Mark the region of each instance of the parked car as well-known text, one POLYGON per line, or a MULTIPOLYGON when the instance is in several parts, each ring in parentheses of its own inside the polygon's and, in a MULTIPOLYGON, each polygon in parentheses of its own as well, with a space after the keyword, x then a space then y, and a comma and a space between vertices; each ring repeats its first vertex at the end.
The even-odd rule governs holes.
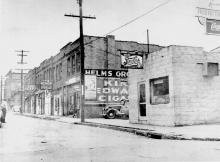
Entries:
POLYGON ((105 118, 109 119, 113 119, 117 117, 128 117, 129 115, 129 111, 128 107, 126 103, 128 102, 126 101, 122 101, 122 104, 112 105, 108 105, 103 108, 102 112, 102 116, 105 118))
POLYGON ((20 106, 13 106, 12 109, 13 112, 20 112, 20 106))

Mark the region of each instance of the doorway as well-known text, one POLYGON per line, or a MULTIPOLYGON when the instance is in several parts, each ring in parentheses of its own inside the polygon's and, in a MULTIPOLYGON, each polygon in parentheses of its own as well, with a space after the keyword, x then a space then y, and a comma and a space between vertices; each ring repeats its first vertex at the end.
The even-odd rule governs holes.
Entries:
POLYGON ((146 91, 145 84, 146 83, 142 82, 138 84, 138 103, 139 115, 139 119, 142 120, 146 120, 146 91))

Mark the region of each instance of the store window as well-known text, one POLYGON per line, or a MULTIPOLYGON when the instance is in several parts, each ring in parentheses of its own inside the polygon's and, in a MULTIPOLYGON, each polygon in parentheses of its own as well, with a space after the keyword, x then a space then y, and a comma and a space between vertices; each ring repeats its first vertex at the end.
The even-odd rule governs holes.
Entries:
POLYGON ((168 76, 167 76, 165 77, 164 77, 153 79, 150 80, 150 91, 151 95, 150 102, 152 104, 166 104, 170 102, 169 93, 169 83, 168 76))

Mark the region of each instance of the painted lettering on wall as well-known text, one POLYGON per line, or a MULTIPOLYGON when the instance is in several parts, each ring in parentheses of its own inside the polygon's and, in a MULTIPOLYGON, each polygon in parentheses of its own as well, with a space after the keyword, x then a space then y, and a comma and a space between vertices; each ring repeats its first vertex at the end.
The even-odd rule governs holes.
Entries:
POLYGON ((97 97, 97 101, 104 102, 109 102, 107 103, 114 102, 119 102, 123 99, 128 99, 128 85, 127 81, 121 79, 115 78, 97 78, 97 91, 96 89, 97 97))

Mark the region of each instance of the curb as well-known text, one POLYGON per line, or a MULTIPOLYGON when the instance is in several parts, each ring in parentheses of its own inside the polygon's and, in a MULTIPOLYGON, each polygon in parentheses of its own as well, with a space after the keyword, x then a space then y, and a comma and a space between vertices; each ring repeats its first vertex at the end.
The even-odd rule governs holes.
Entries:
POLYGON ((149 138, 156 139, 164 139, 181 140, 190 140, 192 139, 182 137, 181 135, 167 135, 160 133, 154 132, 154 130, 144 129, 139 128, 135 128, 119 126, 111 125, 107 124, 103 124, 88 122, 80 123, 82 122, 76 122, 73 124, 88 126, 103 128, 111 129, 114 130, 127 132, 132 133, 136 135, 144 136, 149 138))
POLYGON ((105 124, 89 122, 67 122, 59 120, 61 118, 53 118, 45 116, 39 116, 23 114, 16 114, 22 116, 36 118, 47 120, 51 120, 64 123, 80 125, 87 126, 102 128, 110 129, 113 130, 122 131, 135 134, 136 135, 142 136, 154 139, 159 139, 178 140, 186 140, 205 141, 220 141, 220 138, 202 138, 192 137, 188 138, 183 136, 184 135, 169 135, 161 133, 155 132, 154 130, 146 129, 136 128, 121 126, 113 125, 109 124, 105 124))
POLYGON ((112 125, 108 124, 104 124, 88 122, 80 123, 82 122, 76 122, 73 124, 88 126, 103 128, 105 128, 115 130, 127 132, 132 133, 136 135, 144 136, 149 138, 156 139, 160 139, 177 140, 187 140, 204 141, 220 141, 220 138, 201 138, 193 137, 189 138, 185 137, 182 135, 169 135, 161 133, 155 132, 153 131, 155 130, 143 129, 139 128, 135 128, 119 126, 112 125))

